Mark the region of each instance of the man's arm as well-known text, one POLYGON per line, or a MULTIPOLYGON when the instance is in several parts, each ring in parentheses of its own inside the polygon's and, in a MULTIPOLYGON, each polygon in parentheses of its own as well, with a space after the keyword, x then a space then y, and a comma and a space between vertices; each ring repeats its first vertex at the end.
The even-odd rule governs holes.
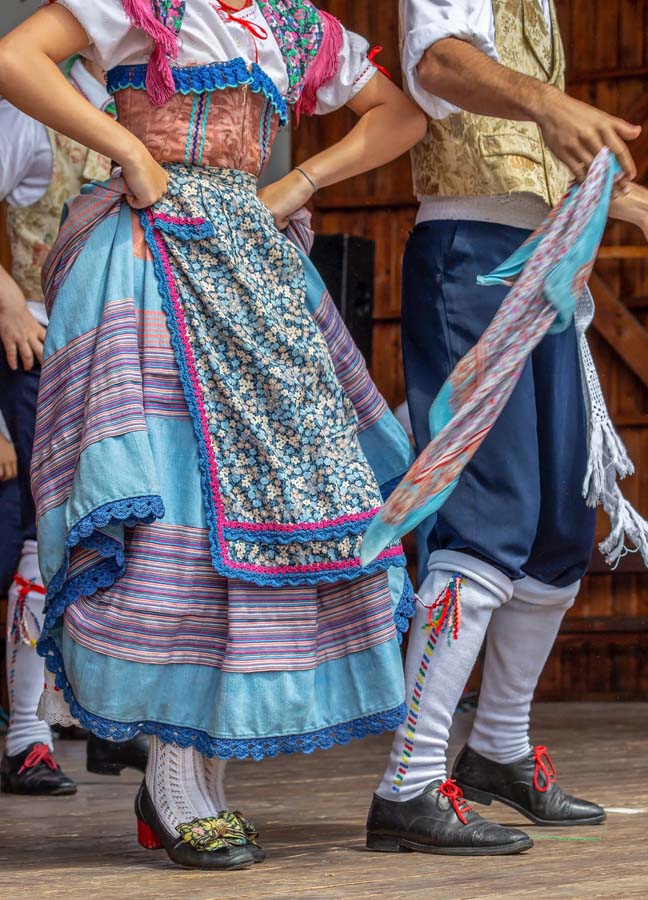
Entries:
MULTIPOLYGON (((51 167, 51 152, 44 128, 4 100, 0 100, 0 199, 13 198, 12 202, 33 203, 47 190, 51 167), (29 190, 23 189, 25 184, 29 184, 29 190)), ((26 371, 33 367, 35 359, 41 362, 45 331, 29 311, 26 299, 18 285, 4 268, 0 265, 0 342, 4 347, 9 367, 14 370, 18 368, 19 358, 26 371)))
POLYGON ((417 67, 418 78, 425 90, 469 112, 506 119, 537 122, 548 148, 569 168, 576 178, 582 180, 594 157, 606 145, 612 150, 623 168, 627 180, 636 177, 636 168, 625 142, 637 138, 641 128, 568 96, 553 86, 503 66, 466 41, 450 37, 437 41, 428 48, 417 67))
POLYGON ((30 370, 36 360, 41 363, 45 330, 30 312, 25 298, 19 286, 5 269, 0 265, 0 341, 4 347, 9 367, 13 370, 17 370, 19 357, 25 370, 30 370))

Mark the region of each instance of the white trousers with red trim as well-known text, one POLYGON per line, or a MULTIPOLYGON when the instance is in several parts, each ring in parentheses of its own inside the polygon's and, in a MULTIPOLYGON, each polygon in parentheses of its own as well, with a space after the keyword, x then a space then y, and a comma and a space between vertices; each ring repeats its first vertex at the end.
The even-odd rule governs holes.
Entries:
MULTIPOLYGON (((37 709, 44 683, 44 661, 37 653, 34 645, 40 634, 43 619, 45 596, 41 591, 29 589, 15 581, 11 586, 8 597, 6 647, 7 675, 10 697, 10 721, 5 747, 7 755, 14 756, 22 752, 32 743, 45 743, 52 749, 52 735, 48 724, 37 718, 37 709)), ((28 540, 24 544, 17 574, 22 581, 43 588, 38 565, 36 541, 28 540)))

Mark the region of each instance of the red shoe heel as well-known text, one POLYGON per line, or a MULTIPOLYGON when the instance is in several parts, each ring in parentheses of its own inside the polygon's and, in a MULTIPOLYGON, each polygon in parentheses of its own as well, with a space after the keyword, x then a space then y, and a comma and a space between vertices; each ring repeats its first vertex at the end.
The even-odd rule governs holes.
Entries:
POLYGON ((137 834, 138 842, 144 849, 153 850, 162 849, 162 844, 154 831, 144 822, 138 819, 137 822, 137 834))

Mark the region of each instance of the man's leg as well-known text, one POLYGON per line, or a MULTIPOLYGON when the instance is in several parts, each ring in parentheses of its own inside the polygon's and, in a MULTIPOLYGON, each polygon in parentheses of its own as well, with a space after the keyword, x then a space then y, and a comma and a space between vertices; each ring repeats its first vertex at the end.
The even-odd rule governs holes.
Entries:
POLYGON ((38 719, 36 711, 44 683, 44 664, 35 647, 44 615, 45 592, 42 585, 37 557, 35 513, 30 483, 30 469, 34 435, 38 386, 40 371, 38 367, 29 372, 9 370, 3 350, 0 352, 0 406, 16 450, 21 514, 21 531, 24 541, 15 579, 10 589, 6 640, 7 670, 10 692, 10 722, 0 772, 0 787, 5 792, 25 794, 68 794, 76 792, 76 786, 62 771, 52 756, 53 743, 50 726, 38 719))
POLYGON ((573 605, 592 550, 596 511, 587 507, 581 493, 587 462, 587 436, 576 335, 573 327, 563 334, 546 338, 534 354, 533 365, 538 415, 538 441, 540 456, 541 504, 537 536, 525 569, 527 577, 515 583, 513 599, 494 613, 488 633, 486 658, 480 700, 468 746, 456 762, 454 773, 468 795, 474 799, 500 798, 526 813, 534 822, 558 824, 594 824, 605 819, 604 811, 596 805, 567 796, 557 786, 551 762, 543 748, 532 749, 529 737, 530 707, 537 683, 553 646, 565 613, 573 605))
MULTIPOLYGON (((443 815, 443 797, 454 789, 444 786, 447 743, 452 716, 481 647, 492 614, 511 597, 513 579, 520 578, 536 533, 540 499, 533 376, 529 362, 496 425, 462 475, 458 487, 441 510, 429 540, 431 569, 411 629, 406 668, 409 721, 397 732, 388 768, 374 800, 369 826, 374 846, 379 821, 400 820, 399 837, 406 833, 406 810, 393 812, 398 805, 410 807, 412 821, 424 814, 418 807, 421 803, 435 805, 431 820, 443 815), (428 627, 428 607, 443 608, 446 584, 456 581, 461 614, 456 634, 446 635, 442 622, 438 633, 428 627)), ((520 244, 527 233, 515 229, 476 223, 448 222, 420 225, 411 238, 405 255, 403 339, 408 398, 418 448, 430 440, 426 417, 431 403, 458 360, 475 344, 496 313, 506 291, 476 286, 476 276, 490 271, 520 244)), ((473 853, 518 852, 531 844, 520 845, 519 833, 477 834, 476 826, 447 799, 444 821, 428 833, 427 845, 459 852, 467 840, 473 853)))

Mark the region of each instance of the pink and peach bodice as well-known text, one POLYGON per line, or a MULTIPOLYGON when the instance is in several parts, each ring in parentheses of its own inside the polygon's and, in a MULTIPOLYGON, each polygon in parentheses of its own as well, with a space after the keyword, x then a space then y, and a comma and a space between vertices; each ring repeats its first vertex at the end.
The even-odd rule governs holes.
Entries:
POLYGON ((144 142, 159 163, 185 163, 191 165, 236 169, 258 177, 265 166, 279 125, 279 118, 267 96, 244 85, 202 94, 176 94, 161 108, 154 105, 145 91, 128 88, 119 91, 115 97, 120 122, 144 142))

